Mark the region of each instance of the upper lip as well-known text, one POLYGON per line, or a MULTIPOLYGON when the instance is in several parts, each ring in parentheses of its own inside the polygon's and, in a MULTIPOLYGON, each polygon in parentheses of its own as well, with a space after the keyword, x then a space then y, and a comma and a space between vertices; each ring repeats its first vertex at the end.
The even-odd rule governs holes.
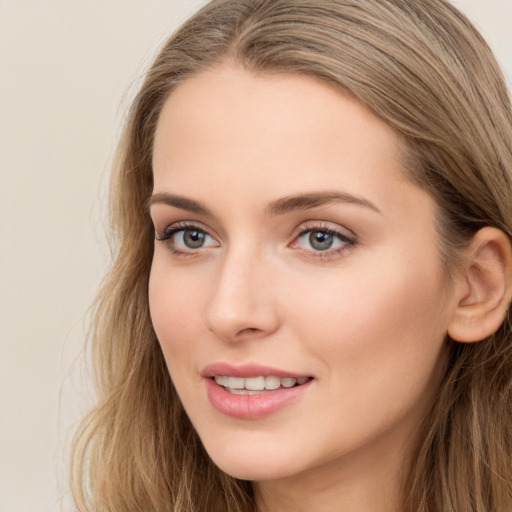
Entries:
POLYGON ((293 372, 254 363, 238 364, 232 364, 225 362, 218 362, 205 366, 201 372, 202 377, 211 378, 215 376, 225 376, 242 377, 246 378, 264 376, 276 376, 282 378, 293 378, 298 379, 304 377, 310 377, 310 375, 293 372))

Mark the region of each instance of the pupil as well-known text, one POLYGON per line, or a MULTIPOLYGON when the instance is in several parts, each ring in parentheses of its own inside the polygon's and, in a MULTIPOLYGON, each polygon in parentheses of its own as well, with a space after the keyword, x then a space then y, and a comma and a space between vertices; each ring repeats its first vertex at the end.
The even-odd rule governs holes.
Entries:
POLYGON ((320 251, 329 249, 333 243, 333 236, 328 233, 320 231, 315 231, 310 234, 309 239, 311 246, 315 249, 320 251))
POLYGON ((186 230, 184 234, 184 242, 187 247, 192 248, 199 248, 203 245, 204 241, 204 233, 198 230, 186 230))

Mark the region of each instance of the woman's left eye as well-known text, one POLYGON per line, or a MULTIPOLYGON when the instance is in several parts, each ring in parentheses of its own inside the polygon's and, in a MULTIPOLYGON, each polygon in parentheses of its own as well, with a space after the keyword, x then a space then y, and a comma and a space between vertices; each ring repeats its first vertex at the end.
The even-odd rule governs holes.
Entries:
POLYGON ((321 228, 317 228, 315 229, 308 229, 301 232, 297 238, 297 240, 294 245, 305 250, 317 252, 335 252, 353 244, 354 246, 354 239, 347 236, 333 229, 321 228))

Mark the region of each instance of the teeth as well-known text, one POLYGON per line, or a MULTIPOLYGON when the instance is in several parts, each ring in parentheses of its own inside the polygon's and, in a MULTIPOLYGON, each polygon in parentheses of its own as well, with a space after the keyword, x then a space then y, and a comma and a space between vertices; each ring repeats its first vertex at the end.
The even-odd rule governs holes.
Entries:
POLYGON ((232 389, 228 390, 233 394, 240 395, 254 395, 259 394, 259 392, 255 390, 241 389, 232 389))
POLYGON ((265 389, 271 390, 278 389, 281 385, 281 380, 279 377, 273 376, 266 376, 265 379, 264 385, 265 389))
POLYGON ((232 389, 243 389, 245 386, 245 380, 244 378, 232 377, 227 377, 228 382, 226 386, 232 389))
POLYGON ((296 385, 296 384, 301 385, 308 381, 309 377, 302 377, 298 379, 288 377, 282 378, 275 376, 262 376, 246 378, 222 376, 215 376, 214 379, 217 384, 226 388, 232 393, 242 395, 252 395, 265 390, 275 390, 281 387, 286 388, 290 388, 296 385))
POLYGON ((245 388, 249 390, 261 391, 261 390, 265 389, 265 378, 263 377, 254 377, 250 378, 246 378, 245 381, 245 388))
POLYGON ((215 379, 216 383, 222 386, 227 387, 228 387, 228 377, 224 376, 216 376, 215 379))
POLYGON ((281 381, 281 385, 286 388, 288 388, 292 387, 296 384, 297 380, 293 378, 282 378, 281 381))

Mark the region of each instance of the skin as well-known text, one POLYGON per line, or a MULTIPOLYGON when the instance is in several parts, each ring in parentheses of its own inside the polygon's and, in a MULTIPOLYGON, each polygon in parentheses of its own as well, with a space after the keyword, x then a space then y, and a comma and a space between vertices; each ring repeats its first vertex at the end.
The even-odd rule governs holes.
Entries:
POLYGON ((446 365, 446 332, 458 302, 453 287, 446 283, 436 242, 434 201, 428 194, 407 180, 400 159, 400 139, 394 131, 354 100, 313 78, 285 74, 257 75, 227 64, 189 79, 170 95, 160 116, 154 142, 154 198, 150 210, 158 239, 172 226, 200 228, 206 235, 204 247, 186 248, 179 232, 166 241, 156 240, 149 287, 151 317, 172 378, 184 406, 209 455, 221 469, 234 476, 254 481, 258 503, 262 511, 400 511, 402 499, 400 488, 422 421, 446 365), (228 417, 217 411, 208 400, 201 372, 206 365, 221 361, 233 364, 256 363, 314 377, 312 384, 296 401, 268 417, 251 420, 228 417), (289 196, 327 191, 349 195, 362 201, 337 201, 293 211, 270 213, 268 205, 289 196), (352 245, 336 238, 335 249, 319 252, 308 242, 309 233, 329 228, 355 240, 352 245), (210 213, 189 211, 189 204, 167 205, 160 194, 174 194, 202 204, 210 213))

